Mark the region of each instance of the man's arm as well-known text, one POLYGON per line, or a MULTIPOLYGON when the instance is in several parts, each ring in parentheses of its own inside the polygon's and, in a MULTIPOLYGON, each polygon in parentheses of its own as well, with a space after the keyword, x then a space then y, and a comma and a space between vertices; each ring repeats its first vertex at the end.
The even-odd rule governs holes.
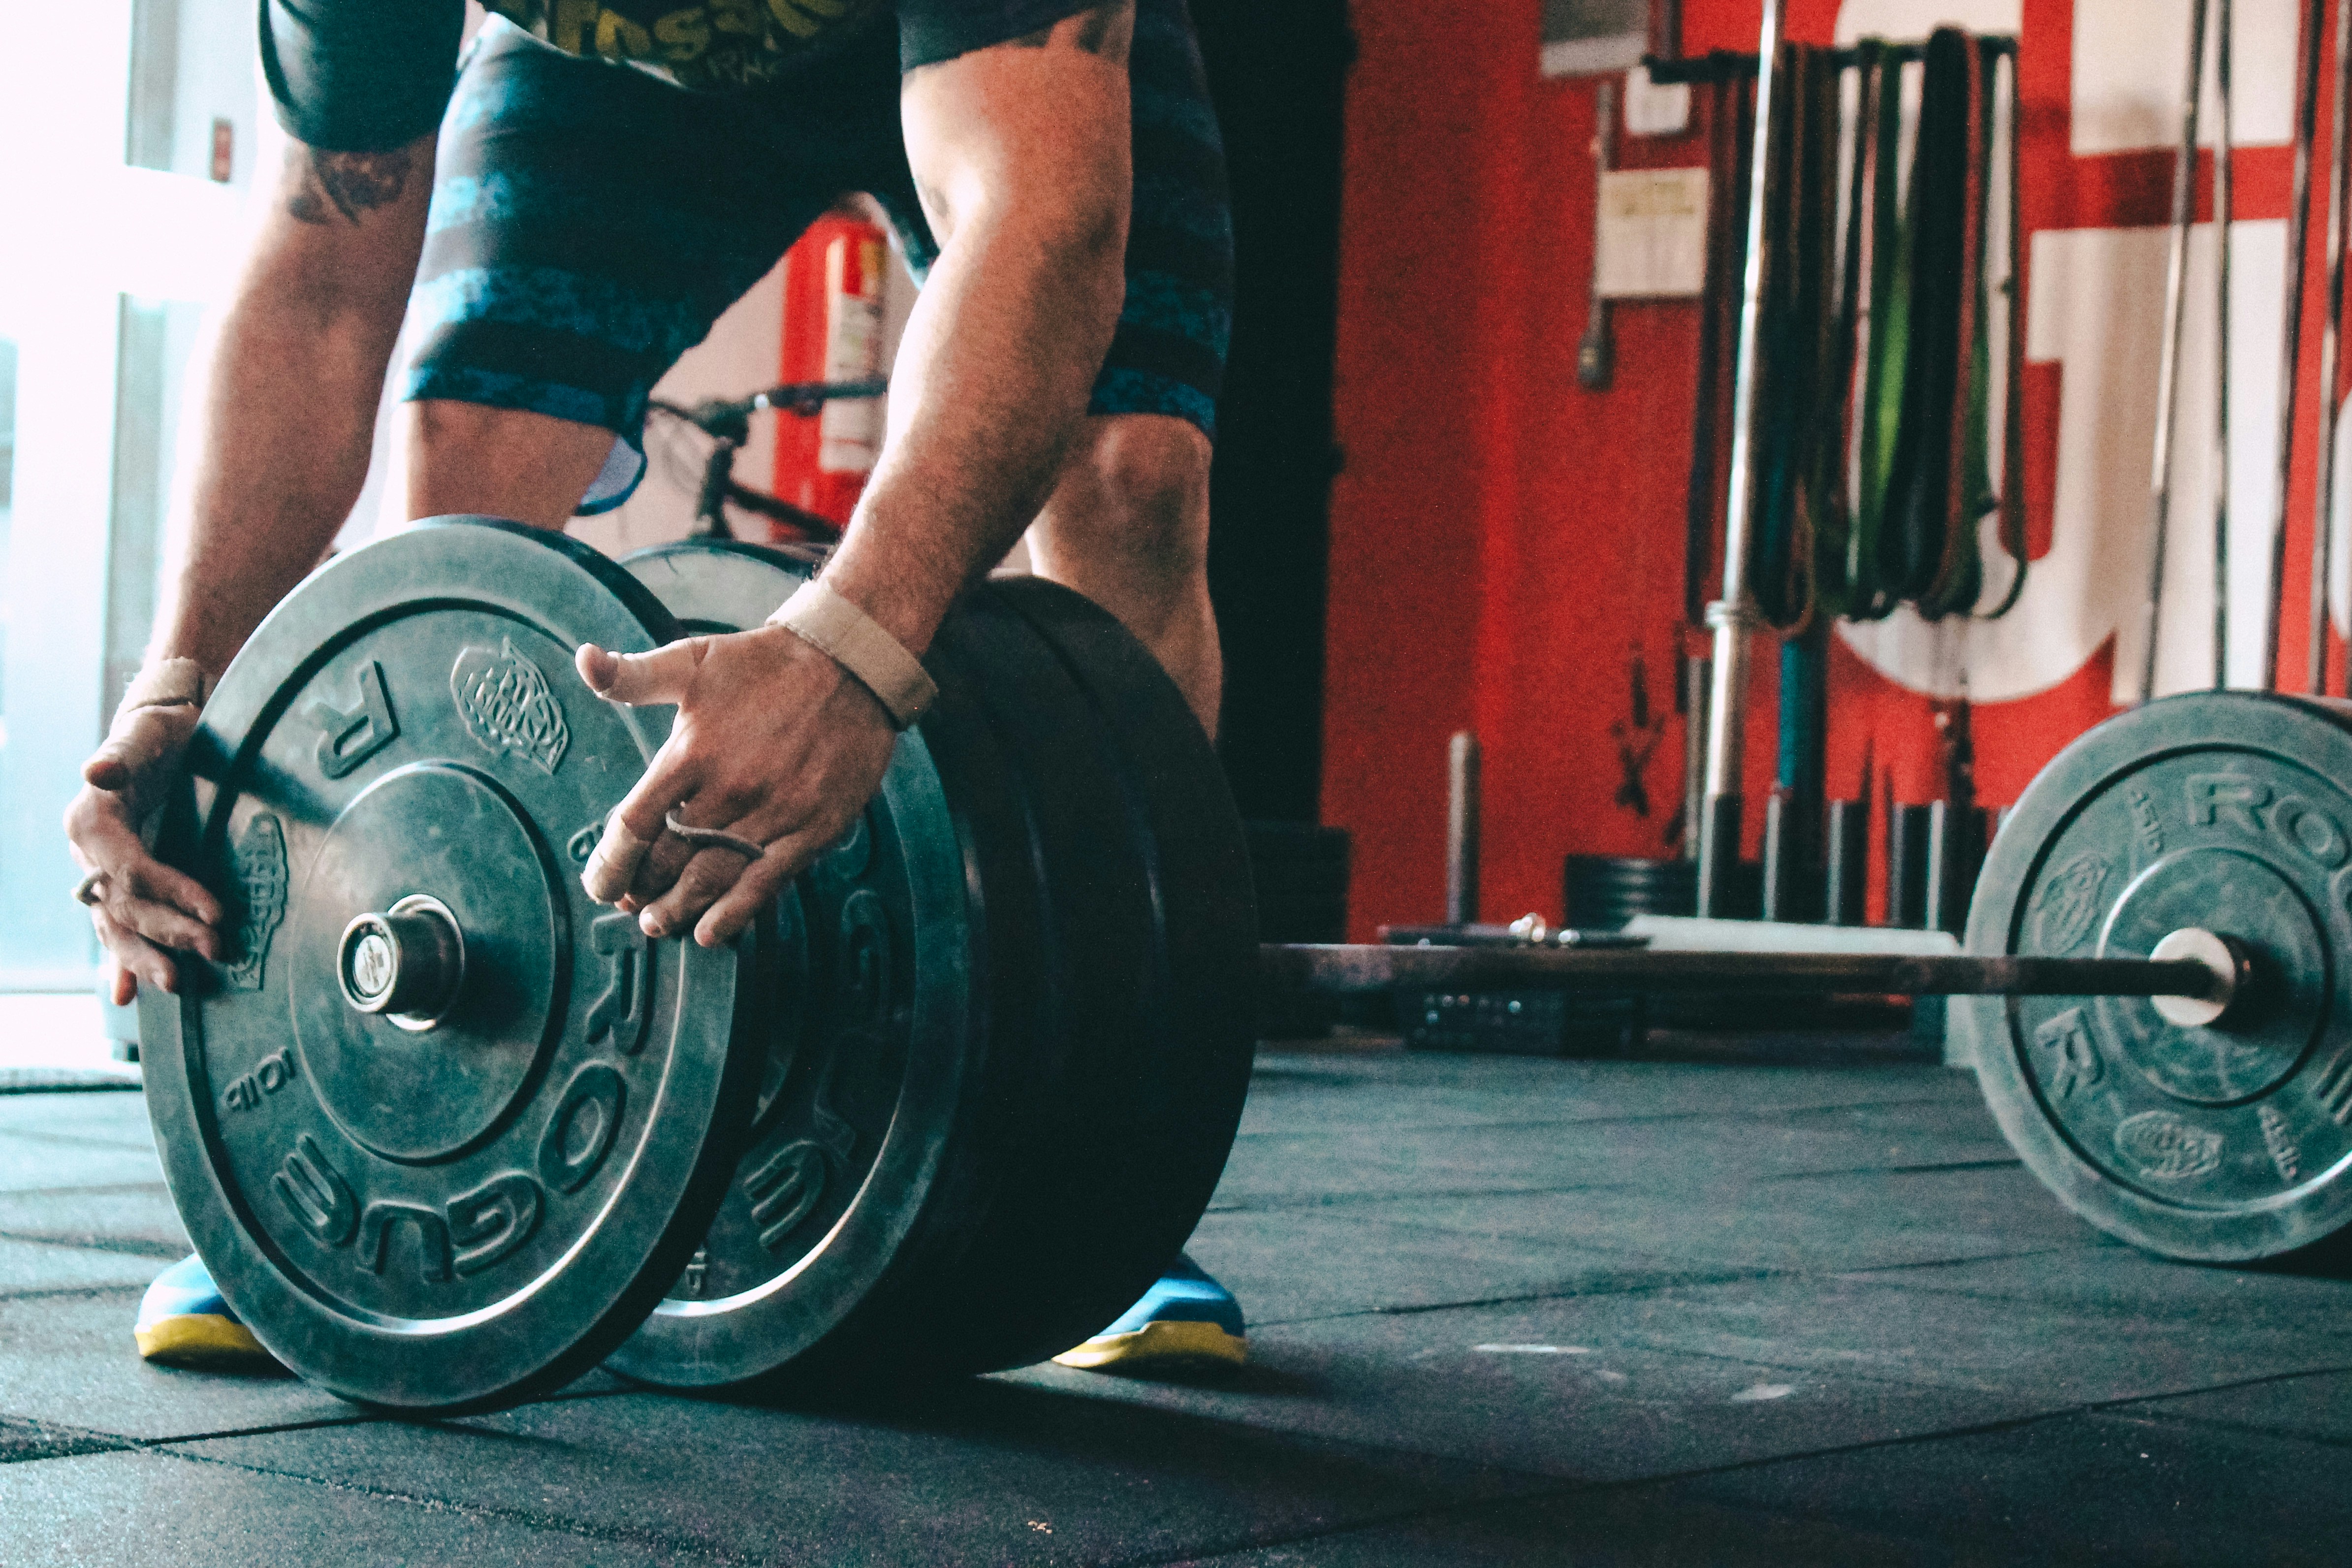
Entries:
MULTIPOLYGON (((924 649, 957 593, 1003 556, 1042 504, 1104 359, 1120 310, 1131 174, 1128 57, 1133 0, 1112 0, 1029 36, 912 71, 902 91, 908 157, 941 251, 909 322, 892 380, 890 437, 825 581, 915 653, 924 649)), ((831 660, 784 629, 772 628, 733 637, 694 638, 628 658, 583 649, 582 674, 614 700, 679 705, 674 734, 621 808, 587 877, 592 892, 635 906, 654 935, 696 927, 698 941, 729 941, 782 883, 837 837, 877 787, 895 738, 879 703, 831 660), (688 826, 719 828, 770 847, 756 863, 721 847, 695 853, 662 830, 665 813, 680 804, 688 826)))
POLYGON ((1117 0, 1021 39, 913 71, 902 90, 902 114, 909 159, 940 253, 909 321, 891 388, 891 437, 827 580, 913 650, 922 650, 955 594, 1003 556, 1042 504, 1107 353, 1121 307, 1131 182, 1128 52, 1133 26, 1133 0, 1117 0))
POLYGON ((358 498, 367 474, 384 376, 415 274, 432 184, 434 136, 386 152, 324 152, 287 141, 277 190, 258 210, 247 262, 215 332, 191 439, 197 452, 183 528, 173 531, 179 557, 150 658, 193 657, 216 678, 256 625, 320 559, 358 498))
MULTIPOLYGON (((434 139, 429 135, 389 153, 330 153, 286 141, 278 187, 257 204, 247 258, 202 360, 202 391, 182 445, 195 454, 149 662, 189 658, 215 680, 254 627, 324 553, 364 485, 385 372, 418 260, 432 180, 434 139)), ((149 857, 137 832, 156 787, 194 728, 196 709, 184 705, 126 710, 84 770, 87 785, 68 806, 65 823, 79 861, 103 877, 93 889, 93 921, 118 965, 117 999, 127 1001, 136 977, 171 991, 177 984, 167 947, 218 955, 221 907, 197 882, 149 857)))

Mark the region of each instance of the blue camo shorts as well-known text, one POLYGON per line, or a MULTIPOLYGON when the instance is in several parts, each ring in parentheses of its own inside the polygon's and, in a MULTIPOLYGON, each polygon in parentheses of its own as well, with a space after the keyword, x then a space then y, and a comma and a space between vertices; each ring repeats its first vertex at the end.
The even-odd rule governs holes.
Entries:
MULTIPOLYGON (((614 430, 623 443, 590 495, 590 506, 616 504, 642 473, 642 426, 652 385, 844 191, 866 191, 884 205, 919 280, 938 253, 915 192, 898 121, 898 47, 887 27, 811 79, 745 94, 691 93, 641 73, 570 56, 493 18, 472 47, 441 126, 434 191, 413 311, 421 333, 403 395, 521 409, 614 430)), ((1130 62, 1134 181, 1123 312, 1090 401, 1091 415, 1158 414, 1185 418, 1212 437, 1232 315, 1233 239, 1222 144, 1184 0, 1139 0, 1130 62)))

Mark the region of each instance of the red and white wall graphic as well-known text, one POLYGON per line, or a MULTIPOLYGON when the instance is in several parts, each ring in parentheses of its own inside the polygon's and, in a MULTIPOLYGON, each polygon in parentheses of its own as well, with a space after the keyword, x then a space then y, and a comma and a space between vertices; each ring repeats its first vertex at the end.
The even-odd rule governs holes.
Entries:
MULTIPOLYGON (((1654 703, 1667 703, 1679 625, 1683 508, 1698 317, 1692 303, 1619 304, 1617 384, 1594 395, 1573 379, 1591 257, 1592 84, 1538 74, 1538 0, 1504 0, 1467 27, 1454 10, 1396 0, 1359 0, 1343 238, 1338 417, 1346 466, 1335 488, 1323 814, 1358 833, 1355 927, 1431 917, 1441 902, 1444 735, 1475 726, 1487 745, 1486 914, 1557 911, 1564 852, 1658 853, 1679 791, 1680 739, 1670 732, 1639 768, 1653 811, 1645 819, 1622 805, 1632 660, 1638 650, 1654 703)), ((1973 702, 1980 797, 2005 803, 2061 745, 2128 699, 2137 684, 2150 559, 2149 487, 2173 153, 2187 60, 2187 0, 1788 0, 1788 36, 1811 42, 1920 37, 1941 21, 2019 36, 2028 358, 2024 391, 2031 570, 2023 599, 2000 621, 1895 619, 1842 629, 1832 668, 1831 791, 1855 794, 1866 745, 1903 801, 1938 795, 1942 763, 1929 700, 1966 693, 1973 702)), ((2273 500, 2296 13, 2295 0, 2236 0, 2229 538, 2231 683, 2259 681, 2273 500)), ((2210 158, 2200 158, 2158 674, 2159 690, 2209 684, 2212 659, 2216 310, 2210 158)), ((2307 616, 2323 213, 2315 215, 2282 632, 2284 672, 2299 684, 2307 616)), ((1759 0, 1685 0, 1685 50, 1755 48, 1759 0)), ((1750 804, 1763 798, 1774 762, 1773 659, 1760 658, 1748 756, 1750 804)), ((1620 138, 1625 166, 1703 163, 1704 136, 1620 138)))

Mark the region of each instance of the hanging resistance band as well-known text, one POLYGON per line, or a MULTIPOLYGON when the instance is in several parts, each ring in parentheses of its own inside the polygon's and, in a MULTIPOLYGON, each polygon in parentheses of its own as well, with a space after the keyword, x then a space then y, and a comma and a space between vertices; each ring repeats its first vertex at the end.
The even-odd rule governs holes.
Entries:
POLYGON ((2002 472, 1999 500, 1999 538, 2016 565, 2013 577, 2000 602, 1983 614, 1988 620, 2004 615, 2017 604, 2024 589, 2028 567, 2024 475, 2023 383, 2026 325, 2022 265, 2022 214, 2020 195, 2021 109, 2017 66, 2012 56, 2007 69, 2009 108, 2006 143, 2006 312, 2002 472))
POLYGON ((1713 82, 1708 120, 1708 203, 1706 255, 1692 454, 1685 520, 1685 616, 1690 627, 1703 627, 1711 584, 1717 579, 1717 542, 1727 500, 1735 370, 1741 281, 1744 273, 1754 83, 1734 75, 1713 82))

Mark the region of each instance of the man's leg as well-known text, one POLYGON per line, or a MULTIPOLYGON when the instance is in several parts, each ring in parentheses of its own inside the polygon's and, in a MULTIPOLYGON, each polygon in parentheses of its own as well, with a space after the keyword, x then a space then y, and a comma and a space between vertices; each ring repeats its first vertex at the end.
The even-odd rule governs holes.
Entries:
MULTIPOLYGON (((641 431, 652 386, 835 198, 848 176, 817 134, 800 124, 778 125, 767 100, 687 92, 640 74, 560 53, 494 18, 478 37, 447 113, 411 319, 417 343, 404 392, 394 493, 409 517, 474 512, 561 529, 588 493, 609 505, 627 495, 643 466, 641 431)), ((878 63, 854 80, 869 118, 895 129, 896 49, 879 47, 878 63)))
MULTIPOLYGON (((1039 573, 1080 591, 1117 615, 1158 657, 1213 739, 1222 691, 1222 660, 1207 584, 1210 453, 1232 314, 1232 232, 1220 132, 1183 0, 1139 0, 1129 75, 1133 85, 1135 198, 1129 233, 1127 300, 1087 421, 1028 542, 1039 573)), ((1160 1365, 1245 1360, 1245 1318, 1233 1294, 1181 1254, 1160 1280, 1121 1318, 1055 1359, 1066 1366, 1147 1372, 1160 1365)))
POLYGON ((611 430, 524 410, 437 399, 404 404, 395 428, 394 491, 409 520, 456 514, 478 514, 502 518, 544 529, 562 530, 579 508, 583 495, 613 450, 616 437, 611 430))
POLYGON ((1222 659, 1207 579, 1211 443, 1197 425, 1162 414, 1119 414, 1086 419, 1055 489, 1027 536, 1032 562, 1039 574, 1078 591, 1111 612, 1152 651, 1177 683, 1210 737, 1215 737, 1222 685, 1222 659))
MULTIPOLYGON (((1054 492, 1027 535, 1032 563, 1038 574, 1079 592, 1111 612, 1159 658, 1213 739, 1215 733, 1222 683, 1222 659, 1206 577, 1211 444, 1204 431, 1188 419, 1158 414, 1123 413, 1089 417, 1074 443, 1054 492)), ((1147 1372, 1160 1366, 1242 1362, 1247 1356, 1244 1315, 1230 1291, 1181 1254, 1158 1283, 1119 1319, 1055 1360, 1074 1369, 1147 1372)))

